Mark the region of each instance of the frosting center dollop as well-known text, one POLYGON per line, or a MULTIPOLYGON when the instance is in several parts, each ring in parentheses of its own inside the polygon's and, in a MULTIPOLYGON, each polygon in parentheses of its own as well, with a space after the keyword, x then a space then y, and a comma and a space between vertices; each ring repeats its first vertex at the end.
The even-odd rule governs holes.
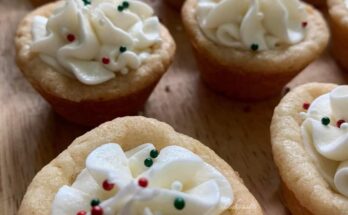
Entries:
POLYGON ((298 0, 208 0, 198 0, 196 16, 200 27, 204 34, 211 40, 220 45, 246 50, 259 51, 273 49, 279 46, 296 44, 303 40, 305 36, 307 23, 306 20, 307 16, 304 5, 298 0))
POLYGON ((343 195, 348 197, 348 123, 345 122, 348 121, 348 86, 339 86, 330 92, 319 97, 313 101, 307 113, 302 113, 306 118, 301 127, 302 135, 306 149, 314 160, 315 165, 318 167, 319 171, 329 184, 337 191, 343 195))
POLYGON ((233 193, 230 183, 220 172, 187 149, 177 146, 168 146, 162 149, 159 154, 152 144, 144 144, 124 153, 119 144, 109 143, 97 148, 89 154, 86 160, 86 167, 77 177, 74 183, 70 186, 65 185, 59 189, 53 202, 52 215, 71 215, 82 211, 87 212, 98 209, 103 211, 103 215, 157 215, 174 214, 189 215, 195 214, 210 215, 219 215, 233 203, 233 193), (97 204, 91 206, 90 202, 94 200, 97 204))
POLYGON ((126 74, 131 70, 135 70, 140 67, 142 63, 152 52, 154 45, 159 44, 161 40, 160 33, 160 24, 158 18, 153 15, 153 9, 143 2, 136 0, 129 0, 125 1, 117 0, 84 0, 66 0, 64 5, 56 9, 50 17, 36 16, 33 20, 32 28, 33 42, 31 47, 31 51, 38 53, 43 61, 52 67, 57 71, 71 77, 75 77, 81 82, 88 85, 94 85, 102 83, 114 78, 117 73, 122 74, 126 74))

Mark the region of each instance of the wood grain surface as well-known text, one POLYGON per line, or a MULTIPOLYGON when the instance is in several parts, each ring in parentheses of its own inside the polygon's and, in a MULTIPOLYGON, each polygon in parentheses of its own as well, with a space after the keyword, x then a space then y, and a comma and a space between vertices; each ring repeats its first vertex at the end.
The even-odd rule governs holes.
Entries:
MULTIPOLYGON (((168 26, 176 41, 178 49, 175 61, 169 72, 164 76, 140 114, 149 117, 153 117, 170 124, 178 131, 198 139, 213 149, 237 171, 244 180, 247 186, 259 201, 266 214, 275 215, 289 214, 281 202, 278 190, 279 178, 272 158, 269 134, 269 127, 274 107, 279 102, 279 98, 257 103, 244 103, 233 101, 212 92, 206 88, 200 79, 190 46, 183 31, 178 12, 168 7, 159 0, 154 0, 150 2, 155 7, 162 22, 168 26)), ((32 8, 29 2, 22 0, 0 0, 0 24, 1 28, 0 39, 0 182, 0 214, 7 215, 15 214, 28 185, 36 173, 46 164, 68 146, 72 140, 90 129, 77 126, 66 121, 55 114, 50 107, 31 87, 23 77, 15 64, 14 58, 15 54, 13 42, 16 26, 22 17, 32 8)), ((346 83, 347 76, 342 73, 327 52, 318 60, 312 64, 289 84, 290 89, 299 84, 312 81, 340 83, 346 83)))

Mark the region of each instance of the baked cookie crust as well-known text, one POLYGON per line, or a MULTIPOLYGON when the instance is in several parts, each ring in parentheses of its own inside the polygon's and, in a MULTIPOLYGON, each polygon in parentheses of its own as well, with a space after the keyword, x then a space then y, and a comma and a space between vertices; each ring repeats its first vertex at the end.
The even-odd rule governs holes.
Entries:
POLYGON ((280 47, 276 49, 258 52, 254 52, 247 50, 240 50, 219 45, 208 39, 201 30, 196 19, 196 15, 197 0, 187 0, 184 5, 182 11, 182 15, 183 23, 194 50, 197 61, 203 80, 213 89, 228 96, 245 100, 257 100, 271 97, 277 94, 279 94, 284 85, 313 61, 320 56, 327 45, 329 37, 329 32, 325 21, 321 14, 315 9, 311 5, 305 4, 308 15, 307 35, 302 42, 288 47, 280 47))
POLYGON ((348 34, 348 9, 345 4, 344 0, 328 0, 327 2, 328 6, 331 34, 332 32, 331 49, 332 53, 337 62, 341 66, 346 70, 348 70, 348 60, 347 62, 348 54, 348 46, 347 42, 348 34))
POLYGON ((223 215, 263 215, 262 210, 257 201, 244 185, 242 180, 232 168, 213 151, 198 141, 194 139, 174 131, 172 127, 156 120, 142 117, 123 117, 106 123, 77 138, 68 148, 46 166, 37 174, 28 188, 19 210, 18 215, 49 215, 51 211, 51 205, 55 195, 61 186, 66 185, 71 185, 74 181, 76 177, 85 166, 85 160, 89 153, 99 146, 106 143, 113 142, 120 144, 124 150, 128 150, 144 143, 153 143, 156 148, 160 149, 169 145, 177 145, 185 148, 197 154, 206 162, 218 169, 231 183, 234 195, 234 201, 231 207, 224 212, 223 215))
POLYGON ((161 77, 167 70, 171 64, 175 53, 176 46, 174 41, 167 29, 161 24, 161 35, 162 43, 153 48, 153 53, 142 65, 137 71, 131 71, 126 75, 117 75, 117 77, 107 82, 97 85, 90 86, 80 83, 78 80, 70 78, 56 71, 41 60, 37 53, 31 52, 30 47, 33 41, 31 32, 33 17, 37 15, 48 17, 59 4, 63 4, 63 0, 58 2, 47 4, 33 11, 24 18, 19 25, 15 38, 17 65, 32 85, 52 106, 58 113, 70 120, 81 124, 94 125, 119 116, 134 114, 138 111, 145 102, 161 77))
POLYGON ((315 83, 311 83, 297 87, 286 95, 275 109, 271 126, 271 139, 274 159, 279 171, 283 185, 283 196, 288 207, 293 214, 316 215, 339 215, 348 214, 348 199, 334 191, 321 175, 304 147, 300 128, 303 121, 300 116, 300 112, 303 112, 303 103, 307 102, 311 102, 321 95, 328 93, 337 86, 333 84, 315 83))

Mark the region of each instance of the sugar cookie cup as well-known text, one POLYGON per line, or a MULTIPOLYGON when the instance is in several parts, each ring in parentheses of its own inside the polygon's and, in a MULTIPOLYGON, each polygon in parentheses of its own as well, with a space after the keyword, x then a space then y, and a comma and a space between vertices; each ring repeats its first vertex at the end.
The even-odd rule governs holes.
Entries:
POLYGON ((311 83, 297 87, 286 95, 275 109, 271 125, 271 138, 274 160, 281 176, 282 186, 282 192, 286 206, 289 208, 292 214, 318 215, 333 214, 345 214, 348 210, 348 198, 335 191, 324 178, 317 167, 317 162, 311 156, 304 144, 304 138, 301 132, 301 127, 303 120, 300 113, 306 111, 311 103, 320 96, 330 92, 338 85, 319 83, 311 83))
POLYGON ((348 9, 344 1, 340 0, 327 0, 328 7, 330 24, 330 28, 332 37, 331 42, 331 51, 334 57, 340 66, 344 68, 344 70, 348 70, 348 64, 347 60, 348 54, 347 48, 348 49, 347 41, 348 35, 348 9))
POLYGON ((182 17, 184 26, 193 48, 196 59, 202 78, 210 88, 229 97, 244 100, 259 100, 269 98, 279 94, 284 85, 300 72, 313 61, 318 58, 326 47, 328 42, 329 35, 327 26, 321 14, 311 6, 304 3, 305 9, 308 15, 306 24, 307 32, 303 40, 296 44, 286 47, 280 47, 263 51, 242 50, 217 44, 208 38, 202 31, 196 18, 198 0, 187 0, 184 5, 182 11, 182 17))
MULTIPOLYGON (((198 141, 179 133, 175 132, 172 127, 156 120, 142 117, 123 117, 103 124, 78 138, 63 152, 46 166, 35 176, 26 193, 20 207, 18 214, 47 215, 51 214, 52 207, 52 203, 58 190, 65 185, 70 186, 75 180, 77 176, 85 167, 85 162, 88 155, 98 147, 108 143, 117 143, 121 146, 122 150, 129 150, 145 143, 152 143, 161 156, 161 149, 168 146, 177 146, 182 147, 192 152, 223 174, 232 187, 234 200, 231 206, 221 214, 228 215, 262 215, 262 210, 256 200, 244 185, 237 173, 213 151, 198 141)), ((185 209, 179 212, 185 214, 185 209)))
POLYGON ((131 115, 135 114, 141 109, 156 85, 172 63, 176 47, 173 39, 167 29, 161 24, 160 29, 161 43, 152 47, 152 53, 144 60, 139 68, 124 75, 119 74, 114 78, 105 82, 95 85, 87 85, 56 70, 41 59, 38 53, 33 52, 30 47, 33 43, 32 28, 34 16, 40 16, 47 17, 51 15, 53 10, 64 2, 60 1, 45 5, 35 10, 26 16, 19 24, 15 38, 16 49, 17 57, 16 55, 17 64, 21 71, 31 84, 51 105, 56 112, 68 120, 83 125, 96 125, 119 116, 131 115))

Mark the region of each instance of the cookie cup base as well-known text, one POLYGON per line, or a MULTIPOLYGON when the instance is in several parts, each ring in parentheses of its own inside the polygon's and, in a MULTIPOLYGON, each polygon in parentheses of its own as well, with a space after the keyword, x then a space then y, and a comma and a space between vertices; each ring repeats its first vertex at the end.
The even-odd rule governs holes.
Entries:
POLYGON ((138 117, 128 117, 118 118, 112 121, 105 123, 74 140, 72 144, 56 158, 43 168, 34 178, 29 186, 21 204, 18 215, 47 215, 51 214, 52 203, 57 192, 63 185, 69 185, 73 184, 77 176, 85 167, 85 161, 87 157, 95 148, 106 143, 118 143, 126 151, 134 148, 144 143, 152 143, 159 150, 167 146, 174 145, 183 147, 191 151, 199 156, 206 162, 211 165, 223 174, 230 183, 233 190, 234 200, 231 206, 219 215, 262 215, 263 213, 261 208, 254 196, 250 193, 237 173, 223 160, 213 151, 198 141, 192 138, 176 132, 173 128, 166 124, 156 120, 137 116, 138 117))
POLYGON ((140 109, 141 110, 158 82, 156 82, 145 88, 130 95, 107 101, 85 101, 77 102, 68 100, 51 94, 38 86, 34 86, 41 95, 51 105, 55 112, 67 120, 76 124, 87 126, 95 126, 107 121, 109 121, 117 117, 136 115, 140 109))
POLYGON ((19 25, 17 30, 15 39, 16 47, 16 55, 17 64, 21 71, 31 84, 52 106, 55 111, 69 121, 79 124, 90 126, 94 126, 117 117, 136 114, 142 107, 161 78, 163 74, 167 71, 173 60, 176 47, 175 43, 168 30, 162 24, 160 27, 162 42, 151 47, 153 52, 142 64, 136 71, 130 71, 125 75, 116 74, 116 77, 106 82, 96 85, 86 85, 73 78, 67 76, 57 71, 42 61, 38 53, 32 52, 30 48, 33 42, 31 30, 34 17, 38 15, 47 17, 51 15, 53 10, 64 3, 63 1, 58 1, 53 3, 47 4, 33 11, 24 18, 19 25))
POLYGON ((203 80, 214 90, 229 97, 249 101, 267 99, 280 93, 283 86, 312 62, 320 56, 327 46, 329 36, 329 32, 325 21, 320 12, 315 9, 310 5, 304 3, 308 15, 307 19, 308 23, 306 35, 301 42, 290 46, 280 46, 274 49, 261 51, 256 51, 240 49, 221 45, 211 40, 205 35, 200 26, 195 15, 198 2, 197 0, 186 0, 182 9, 182 16, 183 24, 194 50, 198 66, 201 72, 203 80))
POLYGON ((328 0, 329 14, 330 25, 331 33, 331 50, 332 54, 339 65, 346 71, 348 71, 348 60, 347 62, 348 54, 348 46, 347 42, 348 34, 348 12, 344 2, 340 0, 328 0))
POLYGON ((318 160, 315 156, 311 156, 306 147, 302 137, 301 128, 303 121, 300 113, 305 111, 303 107, 304 103, 312 103, 316 98, 333 90, 338 85, 321 83, 309 83, 297 87, 289 92, 281 101, 274 111, 271 126, 271 138, 273 157, 283 184, 283 194, 286 205, 294 214, 337 215, 347 214, 348 208, 348 199, 344 196, 336 192, 324 178, 319 171, 318 160))
POLYGON ((201 76, 201 77, 208 87, 214 91, 230 98, 245 101, 257 101, 271 98, 279 95, 284 86, 298 73, 298 71, 282 73, 255 73, 249 74, 241 71, 237 68, 233 68, 221 64, 214 59, 210 58, 199 50, 194 48, 194 53, 201 76))

